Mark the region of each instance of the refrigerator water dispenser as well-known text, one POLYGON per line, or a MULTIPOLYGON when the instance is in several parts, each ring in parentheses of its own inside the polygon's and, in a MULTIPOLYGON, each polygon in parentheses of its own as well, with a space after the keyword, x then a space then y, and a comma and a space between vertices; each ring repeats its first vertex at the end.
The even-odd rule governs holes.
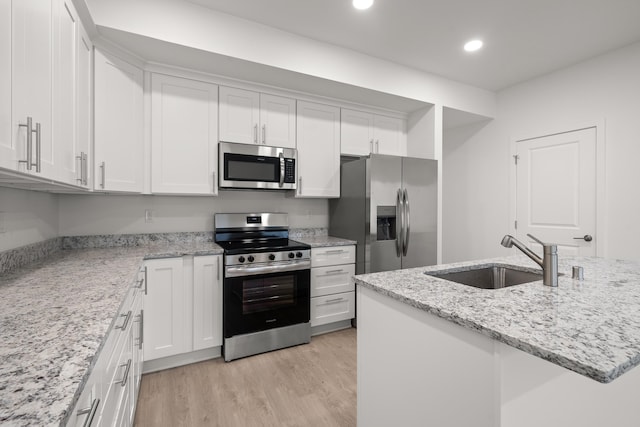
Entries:
POLYGON ((396 240, 396 206, 377 206, 377 236, 376 240, 396 240))

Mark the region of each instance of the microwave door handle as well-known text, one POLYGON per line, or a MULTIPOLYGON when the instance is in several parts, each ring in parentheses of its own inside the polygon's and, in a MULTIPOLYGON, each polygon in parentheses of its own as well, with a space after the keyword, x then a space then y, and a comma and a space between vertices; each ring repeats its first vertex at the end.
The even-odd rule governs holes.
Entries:
POLYGON ((285 167, 285 162, 283 153, 279 153, 280 167, 279 187, 283 187, 284 183, 285 167))

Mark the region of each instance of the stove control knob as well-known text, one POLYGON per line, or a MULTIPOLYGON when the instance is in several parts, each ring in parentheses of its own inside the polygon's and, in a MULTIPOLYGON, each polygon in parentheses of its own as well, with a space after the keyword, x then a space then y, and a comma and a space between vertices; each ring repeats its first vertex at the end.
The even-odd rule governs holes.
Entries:
POLYGON ((249 262, 253 262, 255 259, 254 257, 250 255, 249 257, 248 255, 248 260, 249 262))
POLYGON ((268 258, 272 261, 276 259, 274 258, 276 258, 274 254, 269 254, 268 258))
POLYGON ((297 258, 301 258, 303 256, 302 252, 296 252, 296 254, 295 254, 297 258))
POLYGON ((240 263, 244 263, 245 259, 243 256, 240 256, 238 259, 238 260, 240 263))
POLYGON ((288 254, 288 258, 294 258, 295 256, 296 255, 292 252, 291 252, 289 253, 288 254))

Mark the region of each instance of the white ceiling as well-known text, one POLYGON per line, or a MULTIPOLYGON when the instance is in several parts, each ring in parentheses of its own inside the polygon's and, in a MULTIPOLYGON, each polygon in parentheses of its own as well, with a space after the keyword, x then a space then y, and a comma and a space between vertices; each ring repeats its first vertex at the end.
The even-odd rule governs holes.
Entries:
POLYGON ((344 47, 485 89, 496 91, 640 40, 640 0, 377 0, 369 11, 358 11, 352 8, 350 0, 187 0, 213 9, 303 36, 344 47), (462 44, 472 38, 482 38, 486 46, 480 51, 470 55, 462 50, 462 44))

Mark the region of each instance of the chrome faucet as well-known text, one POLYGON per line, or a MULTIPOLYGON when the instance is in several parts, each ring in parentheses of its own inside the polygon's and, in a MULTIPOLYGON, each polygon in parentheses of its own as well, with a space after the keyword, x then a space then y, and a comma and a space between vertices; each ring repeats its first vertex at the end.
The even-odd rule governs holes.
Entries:
POLYGON ((502 246, 509 248, 515 246, 540 266, 543 270, 543 284, 547 286, 556 287, 558 286, 558 266, 557 245, 544 243, 532 235, 530 234, 526 234, 532 239, 543 246, 543 257, 542 259, 536 254, 522 243, 510 235, 505 235, 501 242, 502 246))

